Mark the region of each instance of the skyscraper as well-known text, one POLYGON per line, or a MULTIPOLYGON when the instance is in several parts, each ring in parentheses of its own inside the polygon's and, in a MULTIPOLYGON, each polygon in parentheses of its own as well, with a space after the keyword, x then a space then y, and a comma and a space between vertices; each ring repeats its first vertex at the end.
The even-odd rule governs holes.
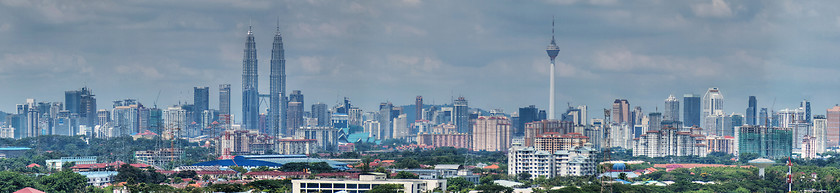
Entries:
POLYGON ((812 123, 811 109, 810 102, 806 100, 803 100, 800 105, 800 108, 802 108, 806 111, 804 111, 805 116, 804 119, 806 123, 812 123))
POLYGON ((811 136, 816 137, 816 141, 815 148, 817 153, 824 153, 826 149, 827 145, 827 140, 826 142, 827 137, 826 134, 827 130, 826 126, 826 117, 823 115, 815 115, 813 119, 813 128, 811 136))
POLYGON ((418 121, 423 120, 422 117, 423 101, 423 97, 421 96, 417 96, 415 102, 415 121, 418 121))
POLYGON ((311 107, 311 117, 313 118, 317 118, 317 126, 329 126, 330 120, 330 114, 328 110, 328 106, 325 104, 318 102, 320 103, 313 104, 311 107))
POLYGON ((230 110, 230 99, 231 95, 230 90, 230 84, 220 84, 219 87, 219 113, 223 115, 230 115, 231 111, 230 110))
POLYGON ((392 125, 393 127, 392 121, 394 117, 392 116, 393 106, 390 102, 386 102, 388 103, 382 103, 380 104, 378 121, 380 125, 379 135, 379 139, 388 139, 392 138, 393 134, 392 125))
POLYGON ((840 142, 840 106, 836 105, 834 107, 827 109, 826 118, 826 134, 827 138, 826 147, 834 147, 838 146, 838 142, 840 142))
POLYGON ((510 123, 507 117, 501 116, 496 117, 482 116, 475 121, 475 130, 472 134, 473 138, 473 151, 507 151, 511 141, 511 136, 510 123))
POLYGON ((663 120, 676 122, 680 120, 679 109, 679 100, 675 97, 673 95, 669 95, 669 96, 665 101, 665 108, 663 118, 663 120))
POLYGON ((531 106, 519 108, 519 120, 516 124, 516 127, 513 136, 517 136, 519 137, 524 136, 525 132, 525 124, 535 121, 538 121, 539 119, 538 115, 539 111, 535 106, 536 105, 529 105, 531 106))
MULTIPOLYGON (((703 106, 703 113, 702 118, 707 119, 712 115, 723 114, 723 107, 724 99, 718 88, 713 87, 708 89, 703 98, 702 104, 703 106)), ((704 125, 700 128, 705 128, 709 126, 704 125)), ((708 121, 703 121, 706 122, 708 121)))
POLYGON ((749 96, 748 103, 748 107, 746 111, 746 124, 749 125, 756 125, 756 119, 757 105, 757 101, 755 96, 749 96))
POLYGON ((629 102, 625 99, 616 99, 613 104, 612 113, 611 118, 613 123, 618 124, 624 123, 629 124, 631 124, 630 117, 630 111, 629 102))
POLYGON ((452 121, 454 125, 456 125, 457 129, 459 133, 470 133, 470 124, 469 120, 468 103, 464 97, 460 97, 454 101, 454 112, 452 117, 452 121))
POLYGON ((91 128, 96 125, 97 116, 96 115, 96 100, 90 89, 86 87, 84 87, 79 90, 67 91, 65 93, 65 110, 67 110, 71 113, 75 113, 79 115, 81 125, 85 125, 91 128))
POLYGON ((242 92, 242 120, 243 128, 250 130, 255 130, 258 128, 259 114, 259 104, 258 81, 258 71, 257 50, 256 50, 254 37, 250 25, 247 33, 246 44, 243 57, 242 92))
POLYGON ((304 103, 304 97, 300 90, 294 90, 289 96, 289 101, 287 105, 288 108, 286 114, 286 127, 285 131, 284 136, 291 136, 294 134, 294 130, 298 129, 303 125, 304 103))
POLYGON ((270 67, 270 89, 269 126, 270 135, 279 136, 279 135, 285 126, 285 113, 286 109, 285 96, 285 85, 286 81, 285 68, 285 60, 283 43, 281 34, 279 30, 279 19, 278 21, 277 28, 275 33, 272 51, 270 67))
POLYGON ((556 45, 554 35, 554 21, 552 21, 552 39, 549 45, 546 50, 547 53, 550 58, 551 62, 550 69, 550 93, 549 110, 547 119, 556 119, 555 114, 555 59, 559 52, 559 47, 556 45))
POLYGON ((683 101, 683 113, 684 125, 685 127, 700 126, 701 104, 701 100, 699 95, 693 94, 685 94, 683 101))
MULTIPOLYGON (((199 124, 205 122, 202 116, 201 115, 204 111, 209 109, 209 87, 194 87, 194 99, 193 101, 195 110, 194 108, 193 120, 199 124)), ((203 124, 202 127, 203 129, 203 124)))

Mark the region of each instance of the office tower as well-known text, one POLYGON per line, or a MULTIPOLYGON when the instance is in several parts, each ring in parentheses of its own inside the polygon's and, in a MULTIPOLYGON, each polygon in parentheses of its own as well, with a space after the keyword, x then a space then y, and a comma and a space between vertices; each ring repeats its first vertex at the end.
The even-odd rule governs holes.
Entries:
POLYGON ((158 135, 162 135, 164 131, 165 126, 163 120, 163 113, 161 109, 154 107, 156 108, 153 108, 149 109, 149 120, 148 122, 149 126, 149 130, 158 134, 158 135))
POLYGON ((616 99, 613 104, 611 114, 612 112, 611 118, 613 123, 618 124, 624 123, 627 124, 631 124, 630 110, 629 103, 626 99, 616 99))
POLYGON ((39 126, 39 121, 40 115, 34 99, 26 99, 26 106, 29 108, 26 108, 26 137, 36 137, 40 135, 42 135, 39 126))
POLYGON ((382 140, 384 138, 381 138, 382 134, 381 126, 378 120, 365 120, 363 123, 364 132, 368 132, 368 137, 371 137, 378 140, 382 140))
POLYGON ((415 121, 419 121, 424 119, 422 117, 423 101, 423 97, 421 96, 417 96, 415 102, 415 121))
POLYGON ((827 145, 827 140, 826 142, 827 136, 827 123, 826 116, 822 115, 815 115, 813 118, 813 128, 811 136, 815 137, 816 139, 815 149, 816 153, 824 153, 826 149, 827 145))
POLYGON ((631 117, 629 125, 633 126, 638 125, 642 125, 644 120, 645 116, 640 106, 636 106, 631 113, 630 117, 631 117))
POLYGON ((534 141, 537 137, 546 133, 557 133, 561 135, 574 132, 574 122, 555 120, 541 120, 537 121, 526 123, 525 128, 525 133, 523 139, 525 146, 534 146, 534 141))
POLYGON ((231 111, 230 110, 230 101, 231 95, 230 88, 231 84, 220 84, 219 87, 219 113, 222 115, 230 115, 231 111))
POLYGON ((663 120, 676 122, 680 120, 679 111, 679 100, 675 97, 673 95, 669 95, 669 96, 665 101, 665 108, 663 118, 663 120))
POLYGON ((96 100, 90 89, 86 87, 84 87, 79 90, 69 91, 65 91, 65 110, 69 110, 71 113, 75 113, 79 115, 80 119, 80 124, 92 127, 96 125, 96 100))
POLYGON ((551 62, 550 67, 550 78, 549 111, 547 119, 556 119, 554 112, 555 112, 555 59, 559 52, 559 47, 556 45, 554 35, 554 21, 552 21, 552 39, 549 45, 546 50, 551 62))
POLYGON ((480 116, 475 122, 473 135, 473 151, 507 151, 509 147, 511 138, 510 122, 508 118, 503 116, 494 117, 486 116, 480 116))
POLYGON ((392 126, 393 126, 392 121, 394 117, 392 112, 393 110, 393 105, 389 102, 385 103, 380 104, 378 121, 380 125, 380 130, 379 135, 380 139, 389 139, 393 137, 393 133, 392 126))
POLYGON ((294 134, 294 130, 304 126, 303 122, 304 122, 303 118, 304 112, 304 99, 303 95, 300 90, 294 90, 289 96, 289 101, 287 105, 286 114, 286 132, 284 136, 290 136, 294 134))
POLYGON ((746 111, 746 124, 749 125, 757 125, 756 122, 756 121, 757 101, 755 96, 749 96, 748 103, 748 107, 746 111))
POLYGON ((806 100, 803 100, 800 104, 800 109, 801 107, 804 111, 804 121, 807 123, 812 123, 811 108, 810 102, 806 100))
MULTIPOLYGON (((707 120, 711 115, 722 114, 723 108, 724 99, 721 93, 718 88, 713 87, 708 89, 703 98, 702 105, 703 112, 702 117, 707 120)), ((709 126, 703 125, 702 128, 705 128, 709 126)))
POLYGON ((463 97, 459 97, 458 99, 454 101, 454 113, 452 117, 452 124, 456 125, 459 133, 470 133, 470 124, 469 119, 468 104, 467 100, 463 97))
POLYGON ((827 138, 826 147, 837 147, 840 140, 840 106, 836 105, 834 107, 827 109, 826 116, 826 127, 827 131, 826 134, 827 138))
POLYGON ((363 110, 357 107, 351 107, 349 110, 348 114, 349 118, 348 124, 353 125, 361 125, 363 121, 362 120, 363 110))
POLYGON ((513 135, 519 137, 524 136, 525 126, 525 124, 535 121, 539 120, 538 117, 538 109, 534 106, 536 105, 531 105, 527 107, 521 107, 518 112, 519 114, 519 120, 520 121, 516 122, 515 130, 513 135))
POLYGON ((651 131, 656 131, 662 129, 662 125, 661 125, 663 118, 663 117, 662 113, 657 112, 653 112, 648 114, 648 130, 651 131))
POLYGON ((701 99, 699 95, 693 94, 685 94, 683 101, 683 115, 684 123, 683 121, 685 127, 700 126, 701 106, 701 99))
MULTIPOLYGON (((201 115, 204 111, 209 109, 209 87, 194 87, 194 96, 193 100, 194 108, 193 120, 198 123, 200 124, 204 122, 206 122, 205 121, 201 115)), ((199 125, 202 129, 205 125, 199 125)))
POLYGON ((285 56, 284 47, 281 34, 279 28, 279 19, 275 33, 270 64, 270 94, 269 121, 269 135, 276 136, 280 136, 280 131, 285 130, 281 128, 286 126, 284 120, 286 108, 285 95, 286 78, 285 69, 285 56))
POLYGON ((317 119, 317 126, 329 126, 330 120, 330 113, 328 110, 328 106, 325 104, 318 102, 320 103, 313 104, 311 108, 311 117, 317 119))
POLYGON ((784 128, 758 126, 746 125, 739 128, 740 130, 738 140, 740 153, 753 153, 761 157, 766 157, 772 159, 779 159, 789 157, 792 152, 792 133, 790 129, 784 128))
POLYGON ((581 126, 586 125, 586 116, 587 106, 583 105, 582 106, 572 107, 570 106, 568 110, 562 116, 561 121, 567 121, 572 122, 576 125, 580 125, 581 126))
POLYGON ((770 124, 769 116, 767 108, 761 108, 759 112, 759 117, 758 115, 759 122, 758 120, 757 125, 760 125, 769 126, 770 124))
POLYGON ((243 128, 250 130, 255 130, 258 128, 259 114, 259 104, 258 81, 258 70, 257 51, 255 45, 254 37, 250 25, 247 33, 246 44, 246 48, 244 49, 242 79, 242 122, 243 128))

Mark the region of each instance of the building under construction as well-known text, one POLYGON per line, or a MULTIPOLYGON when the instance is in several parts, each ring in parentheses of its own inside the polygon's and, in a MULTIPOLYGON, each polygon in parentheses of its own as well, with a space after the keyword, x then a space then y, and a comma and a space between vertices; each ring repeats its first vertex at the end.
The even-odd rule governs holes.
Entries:
POLYGON ((739 144, 739 153, 753 153, 764 158, 777 159, 791 156, 792 148, 792 131, 788 128, 769 127, 750 125, 745 125, 740 127, 739 138, 738 136, 739 144))

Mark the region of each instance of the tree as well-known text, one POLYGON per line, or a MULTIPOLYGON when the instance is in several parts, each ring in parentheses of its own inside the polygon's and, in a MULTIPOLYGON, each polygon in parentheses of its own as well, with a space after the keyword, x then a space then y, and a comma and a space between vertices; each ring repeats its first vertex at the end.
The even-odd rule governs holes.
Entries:
POLYGON ((394 165, 396 168, 411 169, 420 168, 420 164, 417 160, 410 158, 406 158, 401 160, 394 165))
POLYGON ((243 174, 248 172, 248 170, 240 166, 230 166, 232 167, 228 167, 231 169, 238 172, 238 173, 243 174))
POLYGON ((481 177, 479 181, 481 185, 482 184, 493 184, 494 182, 494 178, 492 176, 488 175, 487 176, 481 177))
POLYGON ((82 192, 87 184, 88 180, 85 176, 73 172, 68 170, 63 171, 46 176, 41 177, 38 181, 45 188, 44 192, 82 192))
POLYGON ((453 178, 448 178, 447 181, 447 190, 450 191, 460 192, 462 190, 470 188, 474 186, 474 183, 469 181, 462 177, 457 177, 453 178))
POLYGON ((518 179, 521 181, 526 181, 530 180, 531 176, 532 177, 530 173, 523 172, 518 174, 517 175, 518 179))
POLYGON ((286 192, 290 190, 291 190, 291 180, 289 179, 285 179, 283 180, 259 180, 251 182, 245 185, 246 187, 258 190, 258 191, 279 192, 286 192))
POLYGON ((256 168, 255 168, 250 171, 254 171, 257 172, 264 171, 269 171, 273 170, 266 166, 261 166, 256 168))
POLYGON ((400 184, 382 184, 380 185, 374 185, 374 187, 369 191, 367 192, 372 193, 394 193, 398 192, 403 191, 404 186, 400 184))
POLYGON ((197 173, 195 171, 191 170, 187 170, 185 171, 181 171, 174 174, 173 173, 173 177, 188 178, 193 178, 193 179, 197 177, 197 173))
POLYGON ((240 184, 234 184, 213 184, 209 186, 209 189, 215 192, 240 192, 244 191, 244 186, 240 184))
POLYGON ((28 177, 15 172, 7 171, 0 171, 0 192, 13 192, 26 187, 30 187, 34 186, 32 179, 28 177))
POLYGON ((395 178, 398 179, 417 179, 420 178, 416 175, 412 173, 404 171, 400 171, 396 174, 395 178))
POLYGON ((484 193, 511 193, 513 192, 513 188, 503 186, 496 184, 484 184, 476 187, 475 190, 478 190, 484 193))
POLYGON ((618 177, 619 179, 624 180, 626 180, 624 181, 628 180, 627 174, 623 172, 619 174, 618 177))
POLYGON ((363 164, 361 169, 362 174, 364 174, 369 173, 370 169, 370 162, 372 162, 372 159, 369 157, 367 156, 362 159, 363 164))

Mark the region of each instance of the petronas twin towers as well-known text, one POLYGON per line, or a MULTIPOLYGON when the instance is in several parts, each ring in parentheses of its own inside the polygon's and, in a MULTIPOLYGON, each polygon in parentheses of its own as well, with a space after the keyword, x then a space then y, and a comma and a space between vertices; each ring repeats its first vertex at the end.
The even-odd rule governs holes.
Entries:
POLYGON ((260 128, 259 106, 260 102, 260 97, 269 97, 269 102, 268 115, 267 120, 268 124, 267 131, 270 135, 275 136, 288 135, 284 128, 285 126, 285 112, 286 106, 285 87, 286 81, 284 51, 282 39, 278 24, 274 38, 272 49, 270 65, 270 92, 266 95, 260 95, 258 91, 258 69, 257 52, 253 33, 250 26, 247 33, 246 46, 244 50, 243 63, 242 86, 243 92, 242 99, 243 123, 243 128, 250 130, 256 130, 260 128))

